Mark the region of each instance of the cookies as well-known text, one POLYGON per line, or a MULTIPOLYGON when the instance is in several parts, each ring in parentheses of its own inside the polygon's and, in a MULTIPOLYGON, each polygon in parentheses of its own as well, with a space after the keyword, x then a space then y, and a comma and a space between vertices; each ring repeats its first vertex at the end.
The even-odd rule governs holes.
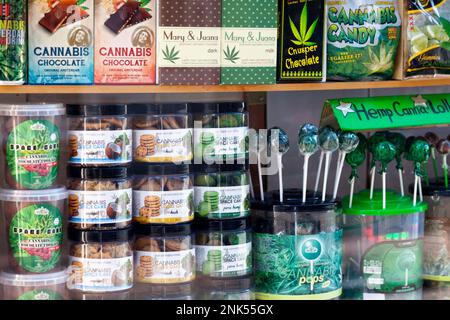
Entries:
POLYGON ((71 217, 78 216, 79 214, 80 201, 77 195, 73 194, 70 194, 69 197, 69 214, 71 217))
POLYGON ((71 157, 76 157, 78 154, 78 137, 75 135, 69 135, 69 153, 71 157))

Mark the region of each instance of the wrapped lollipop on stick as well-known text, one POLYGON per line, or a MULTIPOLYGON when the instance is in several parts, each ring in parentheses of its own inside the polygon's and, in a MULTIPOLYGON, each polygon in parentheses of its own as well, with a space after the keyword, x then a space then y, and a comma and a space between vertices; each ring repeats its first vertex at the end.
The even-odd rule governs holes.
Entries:
POLYGON ((282 129, 278 127, 273 127, 269 130, 268 137, 269 145, 271 150, 276 150, 278 169, 279 178, 280 202, 282 203, 284 200, 283 192, 284 192, 283 180, 283 176, 282 169, 283 169, 282 160, 283 155, 289 150, 289 138, 286 132, 282 129))
POLYGON ((351 132, 342 132, 339 136, 339 149, 338 164, 337 173, 334 186, 333 195, 333 200, 335 200, 337 196, 340 180, 342 173, 346 155, 354 151, 358 147, 359 143, 359 138, 355 133, 351 132))
MULTIPOLYGON (((319 185, 322 169, 325 152, 322 150, 321 150, 318 168, 316 178, 314 190, 315 194, 316 193, 318 192, 319 185)), ((320 135, 325 132, 333 131, 333 129, 331 127, 327 126, 325 127, 321 128, 318 133, 320 137, 320 135)))
POLYGON ((322 152, 325 156, 325 163, 324 176, 322 194, 322 201, 325 201, 327 189, 327 185, 330 166, 331 159, 332 157, 332 153, 336 151, 339 147, 339 140, 337 134, 332 130, 324 130, 319 135, 319 144, 322 152))
POLYGON ((375 147, 381 142, 387 141, 386 140, 386 132, 376 132, 369 138, 368 143, 368 149, 371 154, 372 154, 370 166, 371 169, 370 174, 370 199, 373 199, 373 195, 375 179, 376 171, 376 162, 374 154, 375 150, 375 147))
POLYGON ((267 141, 266 133, 262 134, 263 130, 259 130, 259 131, 260 132, 250 139, 250 150, 253 150, 253 152, 256 152, 257 158, 257 167, 258 173, 259 189, 260 197, 261 201, 264 201, 264 188, 262 176, 262 172, 261 155, 264 151, 266 147, 265 141, 267 141))
POLYGON ((386 177, 387 167, 390 162, 394 159, 396 155, 396 151, 395 147, 391 142, 387 141, 382 141, 375 145, 373 150, 373 154, 375 161, 379 161, 381 163, 382 185, 383 205, 383 209, 387 208, 386 207, 386 177))
POLYGON ((357 171, 359 166, 362 165, 366 158, 366 152, 365 147, 360 147, 358 146, 355 150, 349 153, 345 158, 345 162, 347 162, 347 164, 351 166, 351 174, 349 178, 350 185, 350 189, 349 208, 352 208, 353 199, 355 182, 356 178, 358 178, 358 173, 357 171))
POLYGON ((305 127, 303 126, 299 132, 298 142, 298 146, 300 154, 304 156, 303 175, 302 198, 302 202, 305 203, 306 201, 307 182, 308 172, 308 168, 309 160, 310 156, 317 152, 319 148, 319 140, 318 135, 316 130, 308 131, 310 132, 305 133, 305 130, 301 130, 305 127))
POLYGON ((427 141, 417 138, 411 145, 408 152, 409 157, 414 164, 415 182, 414 180, 414 184, 413 205, 416 206, 417 202, 417 192, 419 186, 420 200, 423 201, 423 196, 421 188, 421 177, 423 176, 422 165, 428 161, 431 152, 431 148, 427 141))
POLYGON ((446 190, 449 186, 448 171, 447 157, 450 152, 450 140, 448 139, 441 139, 437 144, 437 151, 443 156, 442 167, 444 171, 444 182, 446 190))
POLYGON ((406 139, 406 138, 403 134, 399 133, 390 132, 387 136, 388 141, 390 142, 395 146, 396 150, 396 168, 398 172, 400 186, 402 198, 405 195, 403 177, 403 169, 402 156, 405 151, 406 139))
POLYGON ((436 155, 436 151, 437 145, 439 141, 439 138, 435 133, 431 132, 427 132, 425 135, 425 139, 427 140, 431 147, 431 155, 433 167, 436 183, 438 183, 439 178, 437 166, 436 155))

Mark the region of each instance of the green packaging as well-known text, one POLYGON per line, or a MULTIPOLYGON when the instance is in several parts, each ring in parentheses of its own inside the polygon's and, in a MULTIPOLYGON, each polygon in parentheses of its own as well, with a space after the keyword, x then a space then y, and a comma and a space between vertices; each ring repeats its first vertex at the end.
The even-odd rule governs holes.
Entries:
POLYGON ((325 81, 326 77, 326 64, 325 57, 326 53, 324 35, 324 7, 325 5, 323 0, 279 0, 279 30, 278 53, 277 82, 325 81))
POLYGON ((241 0, 222 0, 222 42, 221 65, 221 84, 274 84, 276 79, 277 25, 277 0, 254 0, 243 5, 241 0))

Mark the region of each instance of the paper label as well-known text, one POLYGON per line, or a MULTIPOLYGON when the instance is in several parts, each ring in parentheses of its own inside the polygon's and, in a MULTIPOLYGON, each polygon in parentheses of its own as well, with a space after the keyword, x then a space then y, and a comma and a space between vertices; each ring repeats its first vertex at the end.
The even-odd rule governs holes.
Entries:
POLYGON ((232 128, 210 128, 194 129, 194 141, 196 157, 201 156, 206 159, 241 158, 245 158, 248 152, 248 127, 236 127, 232 128))

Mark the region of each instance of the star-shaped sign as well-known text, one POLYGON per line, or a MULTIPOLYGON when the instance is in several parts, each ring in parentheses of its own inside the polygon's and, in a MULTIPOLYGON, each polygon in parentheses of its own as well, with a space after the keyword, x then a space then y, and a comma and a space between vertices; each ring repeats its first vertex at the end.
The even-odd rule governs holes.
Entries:
POLYGON ((347 117, 348 113, 352 113, 356 112, 350 107, 352 107, 352 103, 350 103, 340 102, 340 105, 335 109, 340 110, 345 118, 347 117))
POLYGON ((417 106, 422 106, 427 107, 427 100, 422 97, 422 95, 418 95, 418 96, 414 98, 415 97, 410 98, 414 101, 414 105, 417 106))

